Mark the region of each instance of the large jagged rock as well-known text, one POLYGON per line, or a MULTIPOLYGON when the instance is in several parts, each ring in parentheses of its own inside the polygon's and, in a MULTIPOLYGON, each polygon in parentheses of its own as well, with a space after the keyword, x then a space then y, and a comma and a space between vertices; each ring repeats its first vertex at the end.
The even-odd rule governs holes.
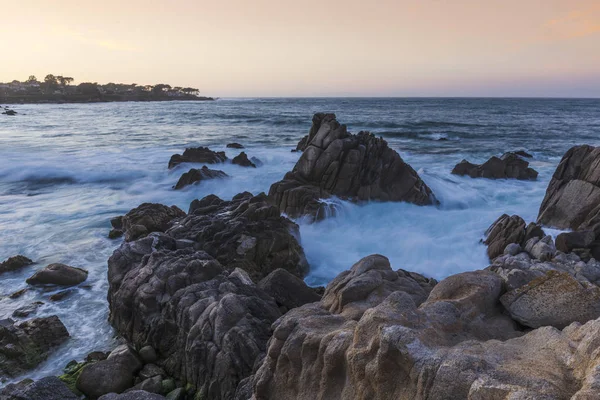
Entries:
POLYGON ((199 163, 210 164, 221 163, 227 160, 225 152, 216 152, 211 150, 207 147, 198 147, 196 148, 186 148, 182 155, 178 154, 174 154, 170 159, 168 168, 171 169, 182 163, 199 163))
POLYGON ((16 324, 11 320, 0 320, 0 378, 13 377, 35 367, 47 357, 51 350, 69 338, 69 333, 57 316, 51 316, 49 317, 32 319, 16 324))
POLYGON ((191 241, 194 248, 203 250, 215 258, 228 269, 242 268, 254 279, 258 281, 277 268, 282 268, 299 277, 303 277, 308 271, 308 265, 299 241, 299 228, 295 223, 281 216, 277 208, 269 204, 264 193, 254 196, 250 193, 246 192, 237 195, 230 201, 224 201, 213 195, 191 202, 189 215, 178 220, 166 233, 177 240, 191 241))
POLYGON ((466 160, 463 160, 453 168, 452 174, 459 175, 467 175, 473 178, 506 179, 533 180, 537 179, 538 172, 529 167, 529 163, 522 158, 520 154, 513 152, 508 152, 499 157, 494 156, 481 165, 471 163, 466 160))
POLYGON ((269 192, 269 198, 281 211, 292 217, 308 215, 316 219, 324 218, 326 207, 319 200, 333 196, 354 201, 380 200, 385 201, 405 201, 420 205, 435 204, 436 200, 428 186, 422 181, 415 170, 403 161, 399 154, 388 146, 386 141, 367 132, 361 132, 356 135, 348 133, 345 125, 340 125, 333 114, 317 113, 313 118, 313 123, 309 135, 302 140, 298 147, 303 153, 292 171, 287 173, 282 181, 277 182, 272 185, 269 192))
POLYGON ((31 259, 21 255, 17 255, 9 258, 6 260, 0 263, 0 274, 13 271, 18 270, 24 267, 33 263, 31 259))
POLYGON ((562 229, 582 230, 591 228, 600 223, 600 147, 594 147, 586 145, 572 147, 566 152, 553 175, 539 210, 538 223, 562 229))
POLYGON ((144 203, 139 206, 129 211, 126 215, 122 217, 121 222, 122 229, 125 233, 125 241, 131 241, 144 236, 151 232, 164 232, 171 226, 171 222, 176 218, 186 216, 185 212, 175 206, 166 206, 161 204, 151 203, 144 203))
POLYGON ((78 400, 80 396, 77 396, 70 390, 66 384, 56 377, 50 376, 32 382, 27 380, 14 384, 9 384, 0 391, 0 400, 78 400))
POLYGON ((128 342, 139 348, 149 345, 156 349, 159 364, 172 376, 176 377, 197 390, 197 397, 219 400, 232 399, 239 382, 252 373, 256 361, 263 356, 270 333, 270 326, 281 314, 273 298, 247 280, 239 278, 240 274, 227 272, 220 263, 204 251, 190 248, 177 249, 176 241, 165 234, 154 233, 146 237, 130 243, 124 243, 109 260, 109 288, 110 322, 128 342))
POLYGON ((224 172, 220 170, 214 170, 210 169, 206 166, 204 166, 200 169, 191 169, 187 172, 182 175, 176 184, 173 188, 176 190, 182 189, 186 186, 193 184, 198 183, 204 180, 213 179, 220 179, 225 178, 229 176, 224 172))

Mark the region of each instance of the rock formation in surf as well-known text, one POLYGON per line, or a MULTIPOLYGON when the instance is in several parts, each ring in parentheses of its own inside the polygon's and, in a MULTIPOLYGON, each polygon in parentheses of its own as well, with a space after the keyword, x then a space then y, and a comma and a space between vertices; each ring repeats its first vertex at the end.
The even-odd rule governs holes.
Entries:
POLYGON ((529 163, 523 159, 522 153, 508 152, 499 157, 494 156, 484 163, 480 165, 471 163, 466 160, 463 160, 453 168, 452 174, 459 175, 466 175, 472 178, 507 179, 532 180, 537 180, 538 172, 529 167, 529 163))
POLYGON ((182 189, 189 185, 196 184, 202 181, 212 179, 220 179, 228 177, 226 173, 220 170, 214 170, 210 169, 206 166, 204 166, 200 169, 196 169, 192 168, 187 172, 182 175, 176 184, 173 188, 176 190, 182 189))
POLYGON ((211 150, 207 147, 199 147, 195 148, 186 148, 183 154, 175 154, 170 158, 168 168, 171 169, 182 163, 199 163, 210 164, 221 163, 227 160, 225 152, 216 152, 211 150))
POLYGON ((280 211, 291 217, 310 216, 315 219, 323 219, 327 213, 328 206, 320 200, 334 196, 353 201, 379 200, 384 201, 405 201, 420 205, 429 205, 437 202, 429 187, 420 178, 415 170, 403 161, 399 154, 388 146, 386 141, 368 132, 361 132, 355 135, 348 133, 345 125, 340 125, 333 114, 314 114, 312 126, 308 135, 302 139, 297 148, 304 152, 293 169, 285 175, 284 179, 272 185, 269 192, 269 200, 278 207, 280 211))
POLYGON ((563 157, 554 173, 539 210, 538 223, 561 229, 583 230, 591 229, 600 224, 600 147, 594 147, 586 145, 572 147, 563 157))

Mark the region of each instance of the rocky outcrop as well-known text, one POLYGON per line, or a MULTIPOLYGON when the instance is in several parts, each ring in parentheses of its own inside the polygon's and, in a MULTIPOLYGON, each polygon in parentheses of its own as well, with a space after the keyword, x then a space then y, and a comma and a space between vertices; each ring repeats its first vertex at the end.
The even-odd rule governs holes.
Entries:
POLYGON ((536 223, 530 223, 527 227, 524 220, 519 215, 508 216, 507 214, 503 214, 490 226, 486 232, 486 237, 484 244, 488 246, 487 253, 491 260, 503 254, 509 244, 516 244, 523 248, 527 241, 534 237, 544 237, 545 233, 536 223))
POLYGON ((259 282, 258 287, 271 296, 276 302, 283 314, 292 309, 308 303, 320 301, 321 297, 314 290, 306 285, 303 280, 283 269, 279 268, 272 272, 259 282))
POLYGON ((206 147, 199 147, 195 148, 186 148, 182 155, 176 154, 171 157, 168 167, 171 169, 182 163, 196 163, 211 164, 220 163, 226 161, 227 159, 225 152, 215 152, 206 147))
POLYGON ((25 281, 31 285, 49 285, 70 286, 74 286, 79 284, 86 280, 88 275, 88 271, 78 268, 59 263, 53 263, 38 271, 25 281))
POLYGON ((177 190, 181 189, 189 185, 198 183, 204 180, 213 179, 220 179, 228 177, 226 173, 220 170, 212 170, 205 166, 200 169, 191 169, 187 172, 182 175, 175 186, 173 188, 177 190))
POLYGON ((14 384, 9 384, 0 391, 0 400, 77 400, 80 398, 72 392, 61 380, 53 376, 49 376, 36 381, 27 380, 14 384))
POLYGON ((582 230, 589 229, 600 223, 600 147, 595 147, 584 145, 571 148, 563 157, 552 177, 544 198, 541 204, 538 216, 538 223, 562 229, 582 230))
POLYGON ((210 195, 200 200, 196 200, 191 203, 188 216, 179 220, 165 233, 179 242, 180 246, 189 245, 196 249, 204 250, 229 270, 241 268, 257 281, 261 279, 277 268, 282 268, 301 278, 308 272, 308 265, 299 242, 299 229, 297 225, 286 218, 282 217, 277 209, 269 204, 264 194, 254 195, 246 192, 237 195, 230 201, 224 201, 214 195, 210 195))
POLYGON ((232 163, 243 167, 249 167, 256 168, 256 165, 250 160, 249 160, 247 155, 245 152, 241 152, 240 154, 232 159, 232 163))
POLYGON ((17 255, 9 258, 6 260, 0 263, 0 274, 7 272, 15 271, 33 263, 33 261, 26 257, 21 255, 17 255))
POLYGON ((499 157, 494 156, 484 163, 480 165, 471 163, 466 160, 463 160, 453 168, 452 174, 459 175, 466 175, 472 178, 507 179, 534 180, 538 177, 538 172, 529 167, 529 163, 523 159, 520 153, 508 152, 499 157))
POLYGON ((151 232, 164 232, 171 226, 171 222, 176 218, 186 216, 185 212, 175 206, 167 206, 155 203, 144 203, 130 211, 121 219, 121 228, 125 235, 125 241, 131 241, 144 236, 151 232))
POLYGON ((234 142, 226 145, 227 148, 242 149, 245 147, 243 145, 236 142, 234 142))
POLYGON ((58 317, 52 316, 50 317, 32 319, 16 324, 11 320, 0 320, 0 378, 13 377, 35 367, 46 358, 52 349, 67 340, 70 335, 58 317))
POLYGON ((277 182, 272 185, 269 192, 270 201, 278 207, 280 211, 294 218, 306 215, 319 219, 325 217, 327 208, 320 200, 334 196, 353 201, 379 200, 384 201, 404 201, 422 205, 428 205, 436 203, 435 197, 413 168, 404 162, 397 152, 389 148, 386 141, 367 132, 361 132, 356 135, 348 133, 345 125, 340 125, 333 114, 318 113, 313 118, 313 124, 308 136, 302 140, 298 147, 303 153, 292 171, 287 173, 282 181, 277 182))
POLYGON ((110 320, 113 326, 132 344, 139 347, 150 345, 156 350, 160 364, 171 375, 177 377, 198 391, 200 398, 231 399, 239 382, 252 372, 256 360, 264 354, 270 333, 270 326, 281 314, 274 300, 263 291, 232 273, 228 273, 221 264, 205 252, 190 247, 177 250, 175 241, 162 234, 153 234, 148 237, 122 246, 109 261, 109 284, 110 320))

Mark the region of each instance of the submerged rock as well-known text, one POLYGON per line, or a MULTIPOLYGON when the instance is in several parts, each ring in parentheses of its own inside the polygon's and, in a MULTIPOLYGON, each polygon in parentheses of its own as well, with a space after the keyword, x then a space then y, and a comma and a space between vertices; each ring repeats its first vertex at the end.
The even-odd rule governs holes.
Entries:
POLYGON ((53 263, 38 271, 25 282, 31 285, 47 285, 72 286, 77 285, 86 280, 88 275, 88 271, 78 268, 59 263, 53 263))
POLYGON ((238 165, 245 167, 251 167, 256 168, 256 166, 253 162, 249 160, 247 155, 245 152, 241 152, 239 155, 233 158, 232 163, 238 165))
POLYGON ((589 229, 600 223, 600 147, 595 147, 585 145, 572 147, 563 157, 552 177, 541 205, 538 216, 538 223, 562 229, 582 230, 589 229))
POLYGON ((453 168, 452 174, 459 175, 467 175, 473 178, 507 179, 508 178, 523 180, 534 180, 538 177, 538 172, 529 167, 529 162, 525 161, 519 153, 512 152, 508 152, 499 157, 492 157, 483 164, 480 165, 471 163, 466 160, 463 160, 453 168))
POLYGON ((32 260, 26 257, 21 255, 17 255, 9 258, 6 260, 0 263, 0 274, 7 272, 18 270, 28 265, 33 264, 32 260))
POLYGON ((211 179, 220 179, 225 178, 229 176, 224 172, 220 170, 212 170, 205 166, 200 169, 191 169, 187 172, 182 175, 175 186, 173 188, 177 190, 184 188, 186 186, 200 182, 204 180, 211 179))
POLYGON ((227 148, 242 149, 244 148, 244 146, 238 143, 234 142, 226 145, 227 148))
POLYGON ((420 178, 414 169, 404 162, 397 152, 389 148, 386 141, 367 132, 361 132, 356 135, 348 133, 345 125, 340 125, 333 114, 317 113, 313 118, 313 123, 309 135, 302 140, 298 147, 303 153, 293 170, 285 175, 284 179, 272 185, 269 192, 270 201, 278 207, 280 211, 295 218, 306 214, 316 219, 323 218, 328 207, 319 200, 335 196, 353 201, 379 200, 384 201, 405 201, 420 205, 429 205, 437 202, 429 188, 420 178))
POLYGON ((176 154, 172 156, 169 162, 169 169, 171 169, 182 163, 199 163, 210 164, 221 163, 227 160, 225 152, 215 152, 206 147, 199 147, 195 148, 186 148, 182 155, 176 154))
POLYGON ((34 368, 41 362, 46 359, 51 350, 68 339, 69 334, 65 327, 56 315, 49 317, 32 319, 16 324, 11 320, 0 320, 0 378, 11 377, 17 376, 30 369, 34 368))

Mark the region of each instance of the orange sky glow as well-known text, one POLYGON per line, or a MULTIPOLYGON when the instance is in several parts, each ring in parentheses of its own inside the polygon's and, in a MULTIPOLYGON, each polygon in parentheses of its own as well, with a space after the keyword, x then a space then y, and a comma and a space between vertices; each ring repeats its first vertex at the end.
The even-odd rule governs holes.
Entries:
POLYGON ((0 23, 0 81, 24 80, 33 73, 41 80, 48 73, 74 77, 77 83, 87 81, 147 84, 168 83, 174 86, 192 86, 200 88, 202 94, 221 97, 264 96, 505 96, 600 97, 600 0, 372 0, 306 0, 302 1, 242 0, 207 1, 203 0, 104 0, 99 2, 84 0, 20 0, 12 3, 0 23))

